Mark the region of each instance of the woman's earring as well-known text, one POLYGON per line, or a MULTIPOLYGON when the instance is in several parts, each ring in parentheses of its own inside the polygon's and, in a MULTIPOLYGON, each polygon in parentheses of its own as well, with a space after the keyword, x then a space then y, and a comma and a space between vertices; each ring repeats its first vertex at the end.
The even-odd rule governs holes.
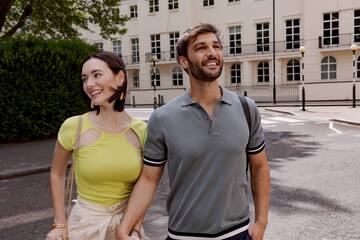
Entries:
POLYGON ((91 101, 91 107, 93 110, 94 106, 94 105, 91 101))
POLYGON ((119 99, 120 99, 121 102, 124 98, 124 93, 122 92, 119 99))

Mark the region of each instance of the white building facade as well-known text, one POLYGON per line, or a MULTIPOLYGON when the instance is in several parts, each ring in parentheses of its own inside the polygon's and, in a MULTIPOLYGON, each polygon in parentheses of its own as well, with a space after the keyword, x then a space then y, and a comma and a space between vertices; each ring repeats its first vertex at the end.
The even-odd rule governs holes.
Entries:
MULTIPOLYGON (((127 66, 129 95, 127 103, 146 104, 153 104, 154 96, 161 95, 166 103, 189 87, 188 75, 177 65, 175 45, 179 36, 189 27, 201 23, 212 23, 222 32, 224 68, 219 81, 223 86, 251 97, 257 101, 273 101, 273 92, 276 88, 276 101, 301 101, 301 90, 304 84, 307 100, 352 100, 352 88, 355 80, 360 79, 360 50, 353 53, 350 47, 353 43, 360 45, 360 0, 275 0, 275 19, 273 19, 273 0, 122 0, 120 7, 120 12, 132 18, 126 23, 127 33, 109 40, 104 40, 99 36, 97 28, 93 26, 94 33, 84 32, 82 36, 87 42, 95 44, 101 49, 121 54, 127 66), (303 59, 299 49, 303 45, 305 50, 303 59)), ((360 97, 360 83, 356 83, 356 96, 360 97)))

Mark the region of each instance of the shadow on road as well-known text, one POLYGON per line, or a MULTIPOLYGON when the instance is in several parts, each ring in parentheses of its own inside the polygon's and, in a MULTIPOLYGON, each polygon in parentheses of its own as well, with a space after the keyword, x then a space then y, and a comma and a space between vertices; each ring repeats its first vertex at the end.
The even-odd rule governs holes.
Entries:
MULTIPOLYGON (((347 208, 339 204, 334 200, 325 197, 319 192, 308 189, 305 187, 294 187, 284 186, 284 184, 279 184, 279 180, 273 177, 271 179, 271 209, 283 215, 302 214, 302 215, 311 214, 315 214, 326 211, 332 211, 349 213, 351 211, 347 208)), ((306 134, 297 134, 287 131, 280 131, 278 132, 265 132, 265 136, 267 143, 267 153, 269 160, 269 164, 272 171, 281 169, 285 167, 287 163, 294 161, 300 161, 314 155, 321 147, 321 143, 311 140, 311 136, 306 134)))

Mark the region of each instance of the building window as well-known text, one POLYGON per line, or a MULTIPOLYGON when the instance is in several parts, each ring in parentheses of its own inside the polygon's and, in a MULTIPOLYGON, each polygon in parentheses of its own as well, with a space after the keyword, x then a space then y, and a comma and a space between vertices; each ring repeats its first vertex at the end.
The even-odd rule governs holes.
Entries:
POLYGON ((286 20, 286 49, 289 50, 298 50, 300 47, 300 19, 292 19, 290 20, 286 20))
POLYGON ((176 57, 176 44, 179 37, 179 32, 173 32, 169 33, 170 49, 170 57, 171 59, 175 59, 176 57))
POLYGON ((115 40, 112 42, 113 46, 113 52, 119 56, 121 56, 122 52, 121 45, 121 41, 119 40, 115 40))
POLYGON ((171 10, 178 9, 178 0, 168 0, 168 6, 169 10, 171 10))
POLYGON ((139 71, 137 70, 133 72, 133 88, 139 88, 140 86, 139 75, 139 71))
POLYGON ((332 80, 337 78, 336 74, 337 68, 336 64, 336 60, 334 57, 330 56, 327 56, 323 58, 321 62, 321 79, 324 80, 332 80))
POLYGON ((299 61, 295 59, 291 59, 287 64, 287 81, 300 81, 300 63, 299 61))
POLYGON ((155 35, 151 35, 151 56, 156 55, 158 59, 161 59, 161 53, 160 38, 160 34, 153 34, 155 35))
POLYGON ((241 26, 232 26, 234 27, 229 27, 229 53, 232 54, 241 54, 241 26))
POLYGON ((258 79, 258 83, 264 83, 269 82, 269 63, 267 62, 261 62, 258 64, 257 71, 258 79))
POLYGON ((154 79, 155 77, 155 84, 156 84, 155 86, 160 86, 160 72, 158 68, 155 68, 155 74, 154 74, 153 70, 154 72, 153 68, 150 73, 151 75, 151 86, 154 86, 154 79))
POLYGON ((182 86, 183 84, 183 76, 182 69, 178 66, 177 66, 172 69, 172 77, 173 85, 176 86, 182 86))
POLYGON ((130 18, 137 18, 138 16, 138 14, 137 5, 131 5, 130 8, 130 18))
POLYGON ((231 82, 232 84, 236 84, 241 83, 241 65, 240 63, 236 63, 231 66, 231 82))
POLYGON ((203 6, 205 7, 209 6, 213 6, 214 4, 214 0, 203 0, 203 6))
POLYGON ((326 45, 334 45, 339 44, 339 12, 336 12, 332 13, 327 13, 323 14, 323 44, 326 45))
POLYGON ((357 59, 357 79, 359 79, 360 77, 360 55, 357 59))
POLYGON ((240 2, 240 0, 228 0, 229 3, 240 2))
POLYGON ((149 0, 149 9, 150 13, 160 12, 159 11, 159 0, 149 0))
POLYGON ((137 38, 134 38, 132 39, 131 40, 132 57, 132 61, 133 65, 135 63, 139 63, 140 59, 139 50, 139 39, 137 38))
POLYGON ((103 51, 103 43, 101 42, 98 42, 94 43, 95 48, 96 47, 101 51, 103 51))
POLYGON ((354 13, 354 42, 360 42, 360 10, 355 10, 354 13))
POLYGON ((258 23, 260 24, 256 24, 256 34, 257 52, 267 52, 270 50, 269 45, 270 36, 268 35, 270 34, 269 27, 269 23, 258 23))

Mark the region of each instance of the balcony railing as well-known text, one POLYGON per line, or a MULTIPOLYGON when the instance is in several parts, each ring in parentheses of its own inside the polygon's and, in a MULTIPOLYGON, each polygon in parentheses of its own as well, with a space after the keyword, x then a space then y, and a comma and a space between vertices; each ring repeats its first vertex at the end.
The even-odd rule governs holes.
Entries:
POLYGON ((172 62, 176 61, 176 54, 175 52, 167 51, 160 51, 162 52, 154 53, 145 53, 145 61, 148 62, 152 62, 151 56, 156 55, 157 59, 157 62, 172 62))
POLYGON ((122 56, 123 62, 124 60, 125 65, 130 65, 139 64, 140 60, 140 56, 132 55, 128 55, 130 56, 122 56))
MULTIPOLYGON (((273 43, 271 42, 267 44, 244 44, 237 48, 231 48, 228 46, 223 46, 223 53, 224 57, 231 57, 247 55, 252 55, 267 54, 272 53, 273 49, 273 43)), ((304 40, 300 40, 298 41, 293 41, 289 42, 285 41, 279 41, 275 42, 275 53, 281 53, 298 52, 300 47, 304 44, 304 40)), ((157 56, 157 62, 171 62, 176 61, 176 53, 168 51, 162 51, 155 54, 149 53, 145 53, 145 62, 152 62, 151 58, 152 54, 157 56)))
MULTIPOLYGON (((223 53, 224 57, 231 57, 238 56, 251 55, 268 54, 273 52, 273 44, 271 41, 270 43, 264 44, 244 44, 237 48, 226 46, 223 49, 223 53)), ((300 41, 279 41, 275 42, 275 52, 278 53, 299 52, 299 47, 303 45, 305 41, 301 40, 298 40, 300 41)))
POLYGON ((360 34, 346 33, 345 34, 341 34, 334 36, 329 37, 325 36, 319 36, 318 40, 318 44, 320 49, 333 48, 343 48, 347 47, 350 48, 351 44, 356 43, 360 43, 360 34))

